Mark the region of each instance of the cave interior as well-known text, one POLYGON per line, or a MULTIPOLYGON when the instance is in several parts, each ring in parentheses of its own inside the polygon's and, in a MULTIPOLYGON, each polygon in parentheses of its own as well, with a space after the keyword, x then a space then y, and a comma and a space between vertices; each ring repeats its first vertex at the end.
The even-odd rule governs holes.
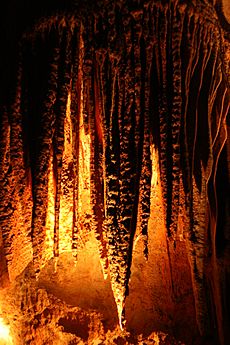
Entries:
POLYGON ((230 124, 229 119, 230 95, 230 6, 227 0, 151 0, 43 1, 10 0, 1 4, 0 37, 0 252, 0 344, 29 345, 101 345, 230 345, 230 124))

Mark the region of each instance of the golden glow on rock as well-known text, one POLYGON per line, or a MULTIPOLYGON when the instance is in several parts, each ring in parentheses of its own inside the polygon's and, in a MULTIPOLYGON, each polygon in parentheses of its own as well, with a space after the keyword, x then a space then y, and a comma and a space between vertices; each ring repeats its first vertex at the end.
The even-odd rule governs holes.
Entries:
POLYGON ((123 320, 122 313, 123 313, 122 306, 120 308, 119 304, 117 307, 118 311, 119 324, 120 328, 123 332, 124 329, 125 323, 123 320))
MULTIPOLYGON (((228 111, 228 87, 222 66, 222 42, 216 14, 209 18, 209 8, 177 3, 168 6, 161 1, 154 3, 147 0, 144 5, 123 11, 125 0, 114 6, 108 1, 108 19, 95 8, 87 20, 74 12, 72 21, 65 15, 44 23, 23 37, 20 59, 15 103, 12 108, 4 140, 0 139, 0 154, 3 158, 2 199, 1 208, 0 259, 5 265, 0 274, 9 276, 10 283, 6 287, 10 305, 0 319, 0 345, 17 343, 17 335, 23 343, 34 345, 49 344, 48 337, 56 344, 74 343, 89 344, 110 344, 109 331, 117 328, 117 338, 114 343, 130 344, 124 340, 130 330, 130 341, 158 329, 168 329, 190 341, 191 335, 205 335, 217 321, 220 343, 224 345, 222 321, 225 311, 220 291, 225 291, 223 271, 218 270, 218 254, 225 259, 224 231, 217 233, 218 220, 226 213, 217 212, 223 204, 215 186, 220 184, 222 167, 227 183, 227 163, 228 153, 225 149, 218 164, 219 158, 226 141, 226 115, 228 111), (210 287, 211 300, 208 304, 206 293, 210 287), (40 79, 36 71, 44 69, 40 79), (48 87, 36 96, 43 85, 48 87), (99 259, 103 270, 105 282, 99 266, 99 259)), ((152 333, 151 338, 141 343, 163 344, 165 335, 152 333)), ((209 335, 218 338, 217 330, 209 335)))
POLYGON ((45 245, 45 249, 42 253, 43 257, 43 264, 44 264, 53 257, 53 247, 54 233, 53 233, 55 218, 55 206, 54 197, 55 193, 54 188, 53 165, 53 155, 51 152, 50 159, 48 177, 48 202, 46 220, 46 235, 45 242, 44 247, 45 245))
POLYGON ((156 333, 154 333, 154 341, 155 343, 153 344, 158 345, 160 344, 160 340, 158 334, 156 333))
POLYGON ((60 199, 59 232, 59 253, 66 252, 71 252, 72 248, 72 239, 73 217, 73 193, 74 179, 72 171, 73 169, 73 152, 72 148, 73 144, 72 132, 71 111, 71 97, 70 92, 68 95, 66 109, 66 116, 64 122, 64 149, 62 161, 61 189, 60 199))
MULTIPOLYGON (((59 234, 59 253, 68 252, 72 252, 73 210, 74 187, 73 164, 73 140, 72 135, 73 127, 71 119, 71 94, 69 93, 67 101, 66 112, 66 116, 64 124, 64 148, 62 164, 60 203, 59 234)), ((77 173, 78 177, 78 195, 76 199, 75 208, 76 219, 78 230, 78 243, 83 245, 85 241, 85 231, 92 213, 91 209, 90 194, 90 134, 86 134, 83 122, 83 116, 82 107, 80 107, 79 122, 79 146, 78 169, 77 173)), ((53 257, 53 240, 54 242, 53 232, 55 220, 55 183, 53 169, 53 154, 51 154, 48 179, 48 202, 46 224, 46 237, 44 255, 44 264, 53 257)))
MULTIPOLYGON (((79 231, 83 230, 84 225, 87 219, 89 219, 92 214, 92 211, 90 199, 90 142, 91 144, 90 138, 90 134, 86 133, 83 122, 83 111, 82 105, 80 109, 79 130, 79 169, 78 174, 79 178, 78 183, 78 221, 79 231)), ((81 101, 82 99, 81 105, 83 104, 83 86, 81 86, 81 101)))
POLYGON ((0 345, 13 345, 13 341, 11 336, 10 333, 10 329, 8 325, 7 326, 3 319, 4 318, 0 318, 0 345))
POLYGON ((159 179, 159 161, 158 152, 154 144, 151 144, 150 150, 151 154, 152 168, 151 187, 151 189, 156 187, 159 179))

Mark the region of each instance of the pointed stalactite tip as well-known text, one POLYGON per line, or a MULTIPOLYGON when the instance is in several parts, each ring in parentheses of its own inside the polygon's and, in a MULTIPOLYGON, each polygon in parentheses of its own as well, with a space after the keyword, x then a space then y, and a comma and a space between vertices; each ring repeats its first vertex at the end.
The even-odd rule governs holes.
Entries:
POLYGON ((125 302, 123 298, 120 300, 118 300, 116 301, 118 314, 119 324, 121 331, 125 331, 126 320, 125 317, 125 302))

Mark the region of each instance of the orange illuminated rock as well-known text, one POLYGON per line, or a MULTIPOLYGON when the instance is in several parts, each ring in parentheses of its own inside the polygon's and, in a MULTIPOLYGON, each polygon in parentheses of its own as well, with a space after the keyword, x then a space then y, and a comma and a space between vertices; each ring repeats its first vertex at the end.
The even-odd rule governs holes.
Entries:
POLYGON ((226 345, 230 337, 227 327, 229 320, 229 300, 227 293, 229 286, 229 230, 228 193, 230 152, 227 125, 230 101, 229 78, 229 33, 218 1, 215 7, 209 1, 142 1, 134 0, 106 1, 97 1, 92 8, 84 4, 76 4, 70 13, 64 12, 39 20, 21 37, 15 101, 2 117, 0 145, 1 218, 0 249, 2 300, 3 319, 8 314, 15 345, 38 344, 181 344, 170 335, 191 344, 226 345))

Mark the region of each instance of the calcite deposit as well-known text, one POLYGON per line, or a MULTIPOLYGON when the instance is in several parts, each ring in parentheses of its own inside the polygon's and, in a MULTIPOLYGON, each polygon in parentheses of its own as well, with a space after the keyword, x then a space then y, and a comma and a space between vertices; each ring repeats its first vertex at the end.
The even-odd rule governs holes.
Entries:
POLYGON ((230 238, 229 215, 229 164, 230 160, 229 121, 230 90, 229 85, 230 30, 220 2, 216 4, 206 1, 104 0, 93 4, 76 2, 69 8, 40 18, 22 32, 19 42, 16 75, 15 96, 10 105, 2 104, 0 147, 0 264, 0 284, 1 288, 0 315, 9 324, 13 344, 61 344, 162 344, 227 345, 230 340, 228 325, 230 321, 229 292, 229 242, 230 238))

